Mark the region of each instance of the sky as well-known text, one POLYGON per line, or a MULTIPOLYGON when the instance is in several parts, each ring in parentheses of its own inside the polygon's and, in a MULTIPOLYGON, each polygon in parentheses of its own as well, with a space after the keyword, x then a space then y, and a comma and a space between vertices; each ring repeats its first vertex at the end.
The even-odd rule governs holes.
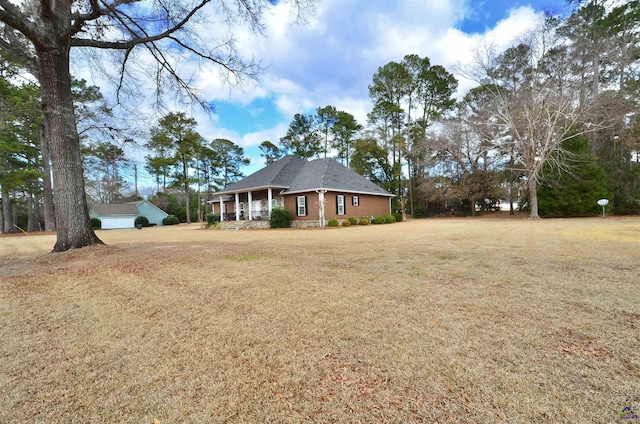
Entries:
MULTIPOLYGON (((473 52, 481 45, 491 45, 503 50, 533 27, 543 12, 566 13, 565 0, 321 0, 304 23, 293 23, 290 7, 284 2, 278 3, 264 17, 264 34, 257 34, 240 25, 234 29, 238 52, 245 57, 259 59, 264 70, 257 81, 251 81, 239 86, 227 84, 214 67, 194 67, 192 82, 215 107, 215 113, 209 115, 195 107, 189 111, 198 122, 198 131, 205 139, 226 138, 241 146, 252 163, 242 170, 247 175, 265 166, 257 145, 266 140, 278 144, 296 113, 312 113, 316 108, 330 105, 350 113, 363 125, 372 106, 368 93, 368 86, 377 70, 391 61, 399 62, 407 53, 429 58, 432 65, 441 65, 459 79, 458 98, 475 86, 474 82, 464 78, 461 74, 473 64, 473 52)), ((139 185, 153 185, 151 178, 143 176, 139 185)), ((141 160, 145 153, 139 150, 133 154, 141 160)))

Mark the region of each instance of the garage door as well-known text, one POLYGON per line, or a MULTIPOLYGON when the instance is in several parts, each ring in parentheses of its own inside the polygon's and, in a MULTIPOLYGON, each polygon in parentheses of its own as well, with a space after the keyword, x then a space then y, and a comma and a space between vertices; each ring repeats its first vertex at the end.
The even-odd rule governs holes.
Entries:
POLYGON ((135 217, 123 217, 119 218, 102 218, 101 221, 102 225, 102 229, 115 229, 134 228, 135 217))

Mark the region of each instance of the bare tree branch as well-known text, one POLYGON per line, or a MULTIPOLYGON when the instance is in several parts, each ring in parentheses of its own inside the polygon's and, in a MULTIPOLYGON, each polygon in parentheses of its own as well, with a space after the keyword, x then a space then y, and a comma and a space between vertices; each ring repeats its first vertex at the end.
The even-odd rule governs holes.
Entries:
MULTIPOLYGON (((183 28, 191 18, 211 0, 202 0, 199 4, 191 9, 189 13, 174 26, 156 35, 148 35, 144 29, 134 19, 123 12, 117 9, 117 5, 105 5, 109 12, 108 15, 117 20, 121 23, 133 38, 126 41, 102 41, 93 39, 71 38, 71 47, 89 47, 107 49, 114 49, 127 50, 141 44, 146 44, 161 40, 168 37, 183 28), (144 35, 142 37, 127 24, 131 23, 139 28, 144 35)), ((117 3, 129 3, 127 2, 114 2, 117 3)))
POLYGON ((36 46, 44 44, 43 34, 38 29, 37 25, 28 18, 18 7, 6 0, 0 0, 0 21, 5 23, 10 27, 18 31, 24 35, 36 46))

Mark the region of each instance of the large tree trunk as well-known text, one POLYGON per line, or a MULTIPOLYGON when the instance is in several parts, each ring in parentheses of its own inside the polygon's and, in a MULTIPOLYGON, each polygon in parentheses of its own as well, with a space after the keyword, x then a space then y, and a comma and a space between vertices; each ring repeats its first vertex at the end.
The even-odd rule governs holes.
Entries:
POLYGON ((185 193, 185 197, 186 219, 186 223, 189 224, 191 223, 190 212, 190 198, 189 189, 188 176, 187 165, 186 161, 183 161, 183 175, 185 179, 185 187, 184 189, 185 193))
POLYGON ((12 233, 17 231, 14 225, 11 201, 11 197, 9 191, 7 190, 0 184, 0 187, 2 199, 2 208, 3 228, 3 232, 8 233, 12 233))
POLYGON ((537 188, 537 182, 535 177, 530 177, 528 183, 529 200, 530 214, 530 219, 539 219, 538 209, 537 188))
POLYGON ((53 251, 63 251, 103 243, 95 234, 91 226, 86 199, 79 139, 76 126, 71 93, 71 78, 69 68, 69 46, 59 44, 57 48, 41 48, 37 50, 41 73, 40 78, 43 106, 53 171, 54 195, 57 238, 53 251))
POLYGON ((43 228, 41 224, 41 211, 40 207, 41 197, 37 195, 34 195, 34 203, 35 201, 34 210, 34 215, 36 222, 36 230, 39 231, 44 231, 43 228))
POLYGON ((47 232, 52 232, 56 230, 55 221, 55 215, 53 201, 53 196, 51 176, 50 156, 49 149, 49 143, 46 129, 44 123, 41 129, 40 145, 43 164, 43 171, 44 175, 43 180, 43 191, 42 195, 44 211, 44 218, 45 226, 44 230, 47 232))
POLYGON ((513 183, 511 180, 509 183, 508 199, 509 201, 509 211, 510 215, 514 215, 515 213, 514 207, 513 205, 514 201, 513 188, 513 183))
POLYGON ((36 229, 36 223, 37 223, 35 215, 35 204, 34 195, 31 193, 27 193, 27 218, 28 216, 27 223, 27 232, 34 232, 36 229))

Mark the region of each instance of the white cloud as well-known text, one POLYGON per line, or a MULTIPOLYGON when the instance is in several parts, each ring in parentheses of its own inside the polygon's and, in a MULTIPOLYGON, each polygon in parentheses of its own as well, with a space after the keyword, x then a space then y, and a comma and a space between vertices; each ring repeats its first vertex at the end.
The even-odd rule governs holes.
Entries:
MULTIPOLYGON (((243 41, 250 54, 263 58, 267 69, 262 81, 262 87, 276 99, 276 105, 286 117, 325 105, 357 105, 357 109, 347 110, 362 121, 366 116, 361 107, 368 102, 368 87, 377 68, 391 61, 400 61, 407 53, 430 57, 432 65, 439 64, 451 71, 457 65, 468 66, 473 59, 474 50, 481 44, 491 44, 503 48, 525 31, 531 29, 536 20, 536 13, 529 7, 512 8, 507 17, 483 34, 466 34, 455 27, 466 16, 472 13, 464 0, 449 1, 405 2, 371 1, 366 3, 347 0, 328 0, 319 4, 318 9, 307 25, 292 25, 286 5, 279 5, 266 21, 266 36, 243 41)), ((472 87, 470 82, 464 80, 460 88, 467 90, 472 87)), ((254 92, 257 98, 267 94, 254 92)))
POLYGON ((283 122, 272 128, 254 132, 248 133, 243 136, 239 144, 244 147, 254 147, 259 145, 264 141, 270 141, 275 142, 286 133, 288 127, 288 123, 283 122))

